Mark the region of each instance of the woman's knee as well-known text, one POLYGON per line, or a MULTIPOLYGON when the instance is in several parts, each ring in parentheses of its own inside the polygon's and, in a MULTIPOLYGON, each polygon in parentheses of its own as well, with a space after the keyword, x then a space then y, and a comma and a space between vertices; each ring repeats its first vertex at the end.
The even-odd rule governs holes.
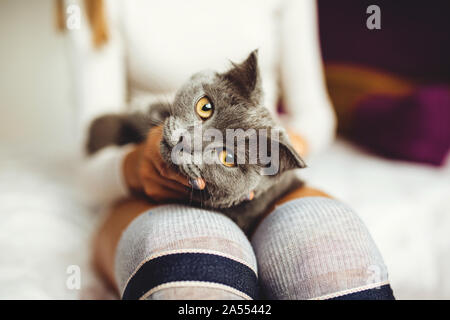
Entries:
POLYGON ((168 205, 152 209, 136 218, 127 228, 120 239, 116 254, 115 271, 117 282, 124 298, 137 299, 147 298, 152 299, 204 299, 208 298, 231 299, 254 298, 256 294, 257 281, 256 272, 256 260, 251 245, 240 229, 228 218, 216 212, 175 205, 168 205))
POLYGON ((359 217, 347 206, 333 199, 322 197, 306 197, 289 201, 278 207, 259 225, 252 238, 252 242, 258 261, 259 275, 261 284, 265 294, 270 298, 281 299, 300 299, 329 298, 337 296, 344 296, 351 293, 364 291, 365 289, 383 286, 387 284, 387 271, 382 258, 366 227, 359 217))

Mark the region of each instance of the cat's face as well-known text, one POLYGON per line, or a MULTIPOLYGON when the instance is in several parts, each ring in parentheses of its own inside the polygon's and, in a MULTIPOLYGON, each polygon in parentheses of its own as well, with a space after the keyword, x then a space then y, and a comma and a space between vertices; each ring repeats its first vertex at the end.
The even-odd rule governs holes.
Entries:
POLYGON ((165 161, 172 164, 190 179, 202 178, 206 183, 206 189, 194 192, 193 196, 207 206, 219 208, 232 206, 244 201, 252 191, 257 196, 269 187, 274 178, 286 170, 303 167, 304 163, 291 147, 284 131, 275 122, 265 107, 261 105, 262 97, 261 86, 258 70, 256 53, 252 52, 243 64, 233 65, 232 69, 223 74, 207 71, 196 74, 179 90, 164 123, 163 138, 161 145, 161 153, 165 161), (264 160, 260 149, 261 143, 269 144, 269 152, 274 141, 278 144, 278 152, 270 152, 271 161, 264 160), (279 136, 275 139, 271 130, 275 129, 279 136), (272 165, 274 156, 276 157, 277 166, 272 165), (268 174, 268 168, 273 169, 268 174))

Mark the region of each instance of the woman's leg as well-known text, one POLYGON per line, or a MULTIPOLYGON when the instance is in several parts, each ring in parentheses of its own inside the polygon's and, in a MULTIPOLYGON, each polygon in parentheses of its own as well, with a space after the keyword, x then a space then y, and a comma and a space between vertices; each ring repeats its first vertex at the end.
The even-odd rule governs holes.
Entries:
POLYGON ((107 283, 112 287, 118 291, 118 288, 114 273, 114 264, 116 251, 118 243, 123 232, 130 223, 139 215, 155 206, 147 202, 147 201, 136 198, 128 198, 117 202, 110 210, 110 211, 94 238, 94 263, 97 270, 107 283))
POLYGON ((356 213, 344 204, 327 196, 322 192, 305 187, 285 197, 279 204, 260 224, 253 235, 252 242, 258 262, 260 283, 265 297, 277 299, 394 299, 388 282, 387 269, 380 254, 367 229, 356 213))
POLYGON ((98 268, 110 282, 114 284, 124 299, 248 299, 256 297, 257 280, 256 273, 256 260, 250 244, 240 229, 228 218, 221 214, 215 212, 178 205, 167 205, 149 209, 149 205, 141 200, 129 199, 115 206, 99 233, 96 242, 96 260, 98 268))

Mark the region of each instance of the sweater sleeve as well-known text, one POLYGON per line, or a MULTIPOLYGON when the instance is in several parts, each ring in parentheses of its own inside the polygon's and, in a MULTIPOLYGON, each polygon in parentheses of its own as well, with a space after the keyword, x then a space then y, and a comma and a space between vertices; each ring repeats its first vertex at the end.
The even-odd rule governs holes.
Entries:
POLYGON ((308 145, 309 154, 316 154, 328 146, 335 137, 336 118, 325 86, 318 33, 317 10, 315 0, 286 0, 282 6, 281 19, 281 38, 280 67, 283 96, 287 113, 283 118, 285 124, 303 137, 308 145))
MULTIPOLYGON (((108 0, 105 7, 108 30, 108 42, 99 48, 95 48, 92 41, 92 35, 82 1, 69 1, 80 8, 81 17, 80 30, 68 30, 68 42, 67 46, 73 84, 74 99, 76 112, 75 119, 77 123, 76 134, 77 146, 80 153, 84 155, 88 129, 91 122, 96 117, 105 113, 122 112, 126 104, 126 73, 123 41, 121 35, 119 16, 120 12, 120 2, 115 0, 108 0)), ((121 163, 129 148, 118 147, 102 149, 91 157, 83 156, 80 175, 83 192, 88 195, 91 203, 100 204, 105 204, 127 194, 127 189, 124 183, 121 163)))

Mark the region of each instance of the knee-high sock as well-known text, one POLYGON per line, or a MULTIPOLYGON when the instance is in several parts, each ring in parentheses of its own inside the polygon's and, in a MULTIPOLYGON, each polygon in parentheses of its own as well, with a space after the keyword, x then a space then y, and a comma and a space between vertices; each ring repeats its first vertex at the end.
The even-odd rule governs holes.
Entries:
POLYGON ((260 284, 266 297, 277 299, 329 299, 339 297, 351 299, 374 299, 393 298, 388 282, 387 270, 382 258, 366 227, 357 215, 347 206, 333 199, 318 197, 309 197, 293 200, 278 207, 259 225, 252 238, 252 242, 258 262, 260 284))
POLYGON ((249 299, 256 297, 257 277, 256 260, 250 243, 237 225, 224 215, 210 211, 175 205, 168 205, 149 210, 134 220, 124 232, 119 243, 116 255, 116 278, 124 299, 249 299))

